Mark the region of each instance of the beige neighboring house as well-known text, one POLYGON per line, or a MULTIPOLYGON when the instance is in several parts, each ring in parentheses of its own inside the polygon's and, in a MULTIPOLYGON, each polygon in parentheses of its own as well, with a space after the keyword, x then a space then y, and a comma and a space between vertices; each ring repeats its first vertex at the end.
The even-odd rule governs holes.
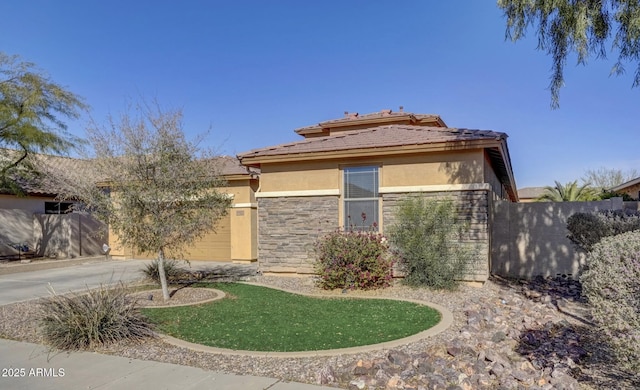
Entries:
MULTIPOLYGON (((185 248, 181 258, 188 260, 235 262, 241 263, 257 261, 257 205, 255 194, 258 189, 259 170, 249 170, 240 164, 238 160, 233 157, 224 156, 219 158, 222 175, 227 182, 227 186, 218 190, 229 195, 233 199, 231 208, 228 214, 219 221, 214 231, 207 233, 204 237, 185 248)), ((155 258, 156 254, 139 254, 128 248, 124 248, 119 243, 116 235, 110 231, 110 255, 115 258, 123 259, 142 258, 155 258)))
POLYGON ((640 177, 639 177, 619 185, 610 189, 612 191, 619 193, 624 193, 628 194, 631 198, 635 199, 640 200, 640 177))
MULTIPOLYGON (((13 178, 24 192, 20 196, 0 189, 0 257, 10 259, 18 259, 24 256, 15 248, 28 249, 29 256, 39 256, 55 258, 71 258, 98 255, 102 254, 102 245, 109 239, 102 233, 106 231, 103 225, 86 214, 72 212, 72 202, 58 202, 55 187, 45 174, 38 178, 13 178)), ((60 156, 38 155, 34 161, 38 164, 43 163, 58 170, 67 171, 86 171, 86 161, 60 156)), ((15 153, 15 151, 2 149, 2 153, 15 153)))
POLYGON ((325 232, 351 225, 375 226, 382 232, 393 224, 397 202, 408 196, 447 196, 456 200, 462 218, 469 222, 470 232, 462 239, 479 249, 478 262, 466 279, 474 281, 485 281, 490 274, 491 212, 493 201, 499 199, 517 202, 518 198, 505 133, 492 131, 449 128, 438 115, 408 113, 400 109, 399 113, 389 110, 363 115, 345 112, 345 117, 294 130, 302 139, 295 142, 252 150, 238 155, 243 165, 261 171, 259 191, 255 193, 258 205, 258 253, 260 270, 267 273, 313 273, 312 247, 315 240, 325 232))
POLYGON ((524 203, 536 202, 539 197, 545 193, 545 187, 525 187, 518 190, 518 194, 519 202, 524 203))

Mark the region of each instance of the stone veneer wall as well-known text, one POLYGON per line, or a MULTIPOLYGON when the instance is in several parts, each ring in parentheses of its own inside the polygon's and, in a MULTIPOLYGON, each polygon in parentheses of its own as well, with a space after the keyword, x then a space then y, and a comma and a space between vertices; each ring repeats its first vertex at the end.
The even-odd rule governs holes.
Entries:
POLYGON ((259 269, 263 272, 288 273, 313 273, 313 242, 322 234, 335 229, 339 226, 339 196, 306 196, 297 197, 258 198, 258 249, 259 269))
POLYGON ((490 236, 489 231, 490 199, 488 191, 480 190, 470 190, 468 191, 434 192, 430 193, 403 193, 383 194, 383 220, 384 226, 390 226, 394 223, 395 213, 399 200, 413 196, 449 198, 454 199, 459 215, 459 221, 467 223, 470 229, 462 238, 461 242, 474 247, 477 252, 477 260, 470 271, 464 279, 470 281, 487 281, 490 271, 490 236))

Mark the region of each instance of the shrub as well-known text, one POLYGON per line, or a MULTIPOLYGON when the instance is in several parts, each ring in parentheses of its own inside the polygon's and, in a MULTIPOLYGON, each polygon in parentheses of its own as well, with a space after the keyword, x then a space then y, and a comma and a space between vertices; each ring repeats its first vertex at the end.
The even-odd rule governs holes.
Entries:
POLYGON ((624 202, 625 201, 636 201, 639 199, 635 199, 628 194, 626 193, 622 193, 609 190, 604 190, 599 194, 599 198, 603 200, 618 197, 622 197, 624 202))
POLYGON ((344 288, 353 289, 372 289, 390 286, 392 278, 393 259, 389 256, 387 241, 383 235, 374 231, 363 231, 351 230, 345 231, 337 230, 321 237, 315 242, 314 249, 316 257, 315 270, 319 277, 318 283, 321 288, 328 289, 344 288))
POLYGON ((612 236, 631 231, 640 230, 640 212, 627 210, 604 211, 591 213, 576 213, 570 216, 567 221, 567 228, 570 232, 567 236, 576 246, 588 252, 599 242, 605 237, 612 236))
MULTIPOLYGON (((186 271, 179 266, 177 261, 164 259, 164 267, 166 276, 168 281, 174 281, 179 279, 186 271)), ((146 276, 148 278, 154 282, 160 285, 160 281, 158 269, 158 260, 156 259, 149 263, 145 266, 142 271, 146 276)))
POLYGON ((461 235, 468 231, 466 225, 458 223, 455 205, 451 199, 431 199, 415 197, 401 201, 396 211, 396 223, 391 227, 390 239, 392 247, 397 254, 401 265, 406 274, 405 283, 412 285, 427 286, 440 289, 451 289, 456 287, 459 280, 464 277, 476 255, 471 245, 462 243, 461 235))
POLYGON ((40 323, 43 336, 46 342, 57 349, 66 350, 82 349, 114 342, 125 339, 136 340, 154 336, 152 325, 142 315, 139 311, 136 301, 128 296, 125 286, 121 284, 114 288, 101 287, 84 293, 77 293, 66 295, 54 295, 43 300, 40 304, 40 323))
POLYGON ((640 232, 628 232, 616 236, 604 238, 601 242, 595 245, 587 257, 587 267, 581 278, 584 293, 592 307, 593 318, 614 354, 614 358, 620 362, 623 367, 636 371, 640 370, 640 232))

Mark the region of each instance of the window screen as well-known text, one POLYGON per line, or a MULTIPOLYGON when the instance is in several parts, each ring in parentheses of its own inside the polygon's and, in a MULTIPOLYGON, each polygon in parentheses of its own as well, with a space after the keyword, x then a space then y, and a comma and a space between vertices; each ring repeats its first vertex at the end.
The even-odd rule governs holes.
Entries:
POLYGON ((345 228, 362 229, 369 229, 373 226, 379 226, 378 190, 379 186, 378 179, 378 167, 352 167, 344 169, 344 224, 345 228))

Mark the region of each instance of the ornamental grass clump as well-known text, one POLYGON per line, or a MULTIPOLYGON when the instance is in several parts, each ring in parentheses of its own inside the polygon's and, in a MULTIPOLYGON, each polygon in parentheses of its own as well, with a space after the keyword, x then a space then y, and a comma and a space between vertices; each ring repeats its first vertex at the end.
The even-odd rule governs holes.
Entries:
POLYGON ((154 337, 153 327, 141 313, 135 300, 128 296, 128 290, 121 284, 112 288, 104 286, 94 290, 90 290, 85 293, 74 293, 66 295, 58 295, 52 291, 53 295, 41 301, 39 306, 41 331, 46 343, 57 349, 64 350, 73 350, 84 349, 107 344, 126 339, 137 341, 150 337, 154 337))
MULTIPOLYGON (((185 275, 186 271, 178 265, 178 261, 163 259, 165 274, 168 282, 170 282, 178 280, 185 275)), ((159 274, 158 265, 159 260, 156 259, 146 265, 142 270, 146 277, 155 283, 160 284, 160 278, 159 274)))
POLYGON ((362 231, 351 229, 346 231, 338 230, 328 233, 317 240, 314 247, 316 257, 315 270, 319 276, 318 285, 325 289, 372 289, 388 287, 393 279, 392 269, 394 262, 389 253, 387 241, 383 235, 375 231, 369 230, 362 231))
POLYGON ((451 199, 433 199, 418 197, 403 199, 398 205, 395 216, 396 222, 390 229, 390 241, 393 249, 397 254, 400 265, 406 274, 404 280, 406 284, 414 286, 424 286, 440 289, 454 289, 465 276, 475 258, 476 251, 472 244, 463 242, 463 237, 468 230, 467 224, 459 223, 455 205, 451 199))
POLYGON ((604 238, 587 254, 586 269, 581 277, 583 292, 592 308, 593 319, 601 332, 603 339, 610 348, 613 356, 623 368, 637 373, 640 369, 640 230, 604 238))

